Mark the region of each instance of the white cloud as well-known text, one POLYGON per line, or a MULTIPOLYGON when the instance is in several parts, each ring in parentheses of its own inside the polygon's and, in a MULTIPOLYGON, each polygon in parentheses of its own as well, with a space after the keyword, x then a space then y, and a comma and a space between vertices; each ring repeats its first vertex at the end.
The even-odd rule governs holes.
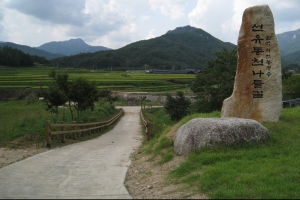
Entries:
POLYGON ((232 30, 234 26, 231 22, 233 6, 231 1, 208 0, 198 0, 197 5, 188 15, 190 22, 192 26, 200 28, 207 32, 211 34, 215 37, 224 41, 236 43, 236 40, 231 40, 232 34, 232 30))
POLYGON ((213 0, 198 0, 196 8, 192 9, 194 10, 188 14, 189 19, 192 26, 195 25, 197 25, 202 22, 199 21, 203 21, 202 18, 207 11, 208 11, 209 7, 213 2, 213 0))
POLYGON ((149 3, 151 7, 151 9, 155 11, 158 10, 164 15, 168 16, 169 17, 173 20, 178 19, 185 17, 184 9, 186 5, 187 1, 188 0, 149 0, 149 3))
POLYGON ((299 0, 198 0, 138 0, 136 1, 128 0, 17 0, 2 0, 0 3, 0 41, 8 41, 31 46, 38 46, 47 42, 68 40, 72 38, 81 38, 89 44, 106 46, 110 48, 119 48, 127 44, 143 39, 147 39, 159 36, 177 27, 189 25, 199 28, 201 28, 221 40, 236 43, 242 19, 242 15, 245 9, 251 6, 265 4, 269 5, 274 15, 275 23, 276 33, 280 33, 293 30, 300 28, 300 14, 299 10, 300 4, 299 0))
POLYGON ((151 29, 145 39, 148 39, 146 40, 153 38, 157 37, 156 36, 155 33, 155 29, 151 29))
POLYGON ((296 30, 300 29, 300 21, 295 23, 292 25, 291 31, 292 30, 296 30))
POLYGON ((152 18, 151 17, 151 16, 146 15, 142 15, 141 17, 140 15, 140 20, 142 21, 146 21, 152 18))
POLYGON ((136 34, 137 36, 138 34, 138 32, 136 24, 132 23, 122 27, 118 30, 112 31, 108 33, 105 35, 98 37, 87 37, 85 41, 86 41, 90 44, 97 45, 105 46, 110 48, 115 49, 122 47, 137 40, 136 34))

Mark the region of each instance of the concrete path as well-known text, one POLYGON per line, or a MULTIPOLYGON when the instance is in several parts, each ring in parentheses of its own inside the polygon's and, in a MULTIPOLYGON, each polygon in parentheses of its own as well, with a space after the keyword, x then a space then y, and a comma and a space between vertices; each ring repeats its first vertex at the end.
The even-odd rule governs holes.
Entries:
POLYGON ((131 197, 123 184, 130 161, 129 156, 141 143, 142 138, 139 113, 141 107, 124 107, 125 115, 113 130, 95 139, 78 143, 55 149, 33 156, 21 161, 7 166, 0 169, 0 198, 70 198, 85 198, 107 199, 109 198, 130 199, 131 197))

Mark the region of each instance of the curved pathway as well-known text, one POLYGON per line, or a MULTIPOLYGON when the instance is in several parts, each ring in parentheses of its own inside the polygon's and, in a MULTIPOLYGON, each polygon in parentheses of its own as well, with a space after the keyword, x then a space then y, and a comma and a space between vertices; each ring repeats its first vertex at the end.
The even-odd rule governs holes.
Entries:
POLYGON ((90 198, 105 199, 110 198, 129 199, 131 197, 123 184, 130 161, 129 156, 141 143, 142 139, 139 112, 141 107, 123 107, 125 115, 115 127, 113 130, 95 139, 78 143, 55 149, 33 156, 21 161, 7 166, 0 169, 0 198, 70 198, 90 198))

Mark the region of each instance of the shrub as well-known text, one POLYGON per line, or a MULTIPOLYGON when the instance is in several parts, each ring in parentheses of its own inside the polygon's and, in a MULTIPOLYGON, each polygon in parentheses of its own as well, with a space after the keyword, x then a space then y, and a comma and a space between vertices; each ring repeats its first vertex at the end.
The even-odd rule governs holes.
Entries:
POLYGON ((178 95, 174 98, 169 94, 167 94, 167 99, 166 103, 164 107, 172 120, 179 120, 185 116, 188 115, 189 111, 190 100, 185 97, 182 91, 178 91, 177 94, 178 95))

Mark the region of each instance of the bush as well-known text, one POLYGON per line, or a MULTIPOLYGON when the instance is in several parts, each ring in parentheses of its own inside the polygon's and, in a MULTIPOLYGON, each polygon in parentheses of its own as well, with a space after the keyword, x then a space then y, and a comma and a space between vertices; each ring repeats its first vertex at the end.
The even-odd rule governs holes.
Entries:
POLYGON ((191 104, 190 100, 185 97, 182 91, 178 91, 180 92, 177 92, 177 96, 174 98, 169 94, 167 94, 167 99, 166 103, 164 107, 172 120, 179 120, 185 116, 189 114, 189 105, 191 104))

